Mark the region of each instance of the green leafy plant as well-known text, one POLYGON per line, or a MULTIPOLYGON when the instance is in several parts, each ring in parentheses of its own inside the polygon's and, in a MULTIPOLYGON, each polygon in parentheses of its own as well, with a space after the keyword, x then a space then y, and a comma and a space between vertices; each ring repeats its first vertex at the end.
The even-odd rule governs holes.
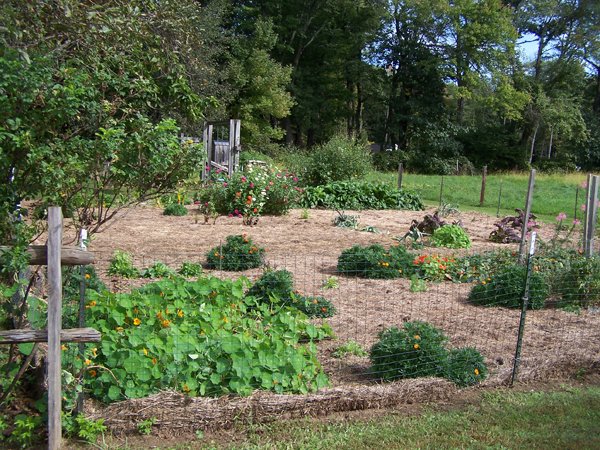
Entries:
POLYGON ((349 339, 346 343, 339 346, 332 352, 332 356, 336 358, 342 358, 348 355, 358 356, 359 357, 363 357, 368 356, 368 352, 359 344, 355 341, 349 339))
POLYGON ((101 291, 106 289, 106 285, 100 280, 93 266, 90 265, 85 267, 85 270, 82 279, 80 268, 76 266, 68 266, 62 269, 63 281, 63 298, 68 299, 79 298, 81 281, 85 280, 85 289, 88 290, 101 291))
POLYGON ((427 290, 427 283, 424 279, 420 278, 416 275, 412 275, 410 279, 410 285, 409 290, 414 293, 419 292, 426 292, 427 290))
POLYGON ((307 208, 303 208, 301 211, 300 215, 300 219, 303 220, 308 220, 310 216, 309 211, 307 208))
POLYGON ((571 260, 568 268, 560 273, 556 289, 561 298, 559 303, 561 307, 570 306, 577 306, 581 307, 598 306, 600 303, 600 257, 596 256, 591 258, 587 258, 580 256, 571 260))
POLYGON ((338 277, 334 276, 329 277, 323 281, 322 288, 325 289, 335 289, 339 288, 339 281, 338 277))
POLYGON ((83 439, 87 442, 92 444, 96 442, 99 436, 103 435, 103 434, 107 429, 106 425, 104 425, 104 419, 91 420, 80 414, 75 417, 75 422, 78 436, 83 439))
POLYGON ((8 443, 17 445, 23 448, 28 448, 37 441, 39 440, 40 436, 35 430, 42 422, 41 417, 37 416, 30 416, 23 414, 18 414, 14 420, 12 433, 7 440, 8 443))
POLYGON ((431 237, 431 241, 434 246, 439 247, 456 248, 454 249, 463 248, 471 248, 471 242, 469 236, 463 228, 457 225, 445 225, 435 230, 431 237))
POLYGON ((128 253, 120 250, 116 250, 113 255, 113 257, 110 262, 108 270, 108 274, 111 275, 120 276, 126 278, 140 278, 140 273, 138 269, 134 267, 132 255, 128 253))
POLYGON ((183 262, 178 272, 181 276, 189 278, 194 277, 199 277, 202 273, 202 268, 201 264, 197 263, 189 262, 183 262))
POLYGON ((231 271, 241 271, 262 266, 264 259, 264 248, 259 247, 253 243, 252 239, 245 235, 236 235, 228 236, 224 245, 215 247, 206 254, 208 268, 231 271))
POLYGON ((172 277, 177 273, 175 271, 164 263, 157 261, 151 266, 145 269, 141 273, 142 278, 159 278, 172 277))
POLYGON ((449 351, 446 364, 444 377, 461 387, 472 386, 486 379, 488 372, 487 367, 481 354, 477 349, 470 347, 454 349, 449 351))
POLYGON ((368 278, 396 278, 404 276, 409 276, 414 273, 413 262, 414 255, 408 252, 405 247, 399 245, 393 246, 386 250, 384 247, 378 244, 374 244, 366 247, 356 245, 348 249, 344 250, 338 258, 337 270, 342 274, 368 278))
POLYGON ((443 375, 446 366, 447 352, 444 346, 448 338, 439 330, 429 323, 417 321, 404 323, 402 330, 396 327, 389 328, 379 333, 379 340, 372 347, 370 353, 373 375, 384 380, 391 380, 403 378, 412 378, 443 375))
POLYGON ((334 316, 337 311, 333 304, 326 298, 319 296, 305 296, 292 294, 290 305, 301 311, 309 317, 314 318, 328 318, 334 316))
POLYGON ((156 417, 152 417, 139 422, 137 425, 138 432, 143 435, 150 435, 152 432, 152 428, 153 426, 156 422, 156 417))
POLYGON ((432 281, 441 281, 445 279, 452 279, 451 274, 456 260, 452 257, 448 257, 436 255, 431 255, 423 254, 416 257, 413 261, 417 275, 425 280, 432 281))
POLYGON ((415 193, 406 189, 399 190, 390 188, 389 185, 355 181, 339 181, 320 186, 304 188, 300 202, 301 206, 309 208, 347 209, 351 210, 374 209, 379 210, 392 209, 415 210, 422 210, 424 206, 419 196, 415 193))
POLYGON ((347 228, 356 229, 358 225, 359 221, 359 216, 355 215, 350 215, 343 212, 337 211, 337 215, 335 217, 333 221, 334 226, 343 228, 347 228))
POLYGON ((163 211, 163 215, 172 216, 184 216, 188 214, 188 211, 186 207, 182 204, 177 203, 173 203, 166 206, 163 211))
POLYGON ((328 381, 316 358, 315 340, 326 338, 330 332, 324 327, 311 324, 306 315, 294 308, 282 306, 274 308, 245 293, 248 281, 242 277, 234 281, 209 277, 191 281, 180 278, 166 279, 126 294, 115 294, 107 292, 96 294, 88 309, 88 324, 102 332, 102 340, 88 367, 94 367, 85 378, 86 389, 94 397, 106 402, 143 397, 163 389, 176 389, 189 395, 222 395, 232 393, 248 396, 255 388, 281 392, 308 393, 327 385, 328 381))
MULTIPOLYGON (((469 301, 475 304, 490 306, 502 306, 510 308, 521 308, 522 300, 524 293, 525 280, 527 267, 517 264, 506 267, 496 274, 481 281, 472 288, 469 295, 469 301)), ((544 276, 537 272, 532 271, 530 275, 529 298, 528 309, 540 309, 544 307, 548 292, 547 283, 544 276)))

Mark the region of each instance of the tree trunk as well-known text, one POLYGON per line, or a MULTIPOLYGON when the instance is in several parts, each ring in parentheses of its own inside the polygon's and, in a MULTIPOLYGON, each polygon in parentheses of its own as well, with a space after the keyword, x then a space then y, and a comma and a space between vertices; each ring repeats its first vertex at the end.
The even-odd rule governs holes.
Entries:
POLYGON ((535 145, 537 133, 538 132, 539 124, 536 124, 534 132, 532 139, 530 151, 529 160, 529 164, 532 164, 534 152, 535 145))
POLYGON ((553 137, 553 127, 551 127, 551 132, 549 144, 548 151, 548 159, 551 159, 552 155, 553 137))

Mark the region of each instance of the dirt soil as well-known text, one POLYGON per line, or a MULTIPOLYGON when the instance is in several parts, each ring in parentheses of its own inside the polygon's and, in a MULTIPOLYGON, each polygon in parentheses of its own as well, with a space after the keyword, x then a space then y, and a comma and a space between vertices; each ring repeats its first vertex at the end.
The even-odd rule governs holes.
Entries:
MULTIPOLYGON (((361 216, 358 230, 337 228, 331 223, 337 213, 325 210, 310 210, 308 220, 301 219, 301 210, 293 210, 284 217, 263 217, 255 227, 244 227, 239 219, 222 217, 214 224, 203 224, 195 214, 182 217, 163 216, 160 208, 144 206, 122 212, 104 232, 95 235, 89 248, 97 257, 96 269, 110 288, 116 291, 125 291, 146 281, 131 281, 107 277, 106 270, 113 253, 117 248, 132 253, 138 268, 146 267, 159 260, 177 269, 183 261, 204 262, 207 251, 223 242, 228 235, 245 233, 266 250, 267 265, 273 268, 289 270, 294 276, 296 289, 306 295, 321 295, 332 301, 338 312, 329 322, 334 329, 337 339, 319 343, 319 357, 335 388, 351 389, 355 387, 373 386, 375 382, 369 374, 369 358, 352 356, 339 359, 332 356, 333 349, 349 340, 354 340, 368 350, 382 329, 412 320, 426 320, 441 328, 450 337, 450 347, 475 346, 485 357, 490 373, 484 385, 489 387, 505 385, 510 379, 517 340, 520 312, 511 309, 478 307, 465 302, 471 285, 446 282, 429 284, 427 292, 411 293, 409 279, 372 280, 341 276, 336 273, 337 258, 341 251, 356 244, 364 245, 378 243, 386 246, 398 243, 394 239, 406 233, 413 219, 420 219, 427 212, 401 211, 375 211, 345 212, 361 216), (330 276, 338 276, 339 288, 325 289, 322 284, 330 276), (359 230, 368 226, 376 227, 379 232, 373 233, 359 230)), ((565 376, 584 370, 597 369, 600 364, 600 311, 587 310, 577 314, 551 308, 527 313, 522 356, 519 369, 519 381, 536 381, 565 376)), ((475 213, 463 213, 448 220, 460 220, 471 238, 473 246, 469 253, 507 247, 487 240, 497 218, 475 213)), ((220 277, 248 276, 252 281, 261 275, 262 268, 238 273, 204 271, 220 277)), ((461 252, 426 247, 420 253, 457 254, 461 252)), ((550 237, 553 229, 540 229, 542 237, 550 237)))

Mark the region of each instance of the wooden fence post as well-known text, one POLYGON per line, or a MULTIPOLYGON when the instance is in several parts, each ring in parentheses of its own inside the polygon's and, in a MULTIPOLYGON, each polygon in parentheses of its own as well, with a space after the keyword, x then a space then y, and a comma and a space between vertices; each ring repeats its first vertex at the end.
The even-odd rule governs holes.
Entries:
POLYGON ((584 253, 587 258, 593 257, 594 252, 594 237, 595 233, 598 209, 598 193, 600 178, 599 176, 592 175, 588 177, 588 194, 586 200, 586 209, 584 233, 584 253))
POLYGON ((402 162, 399 163, 398 172, 398 181, 397 186, 398 184, 398 189, 400 190, 402 189, 403 177, 403 171, 404 171, 402 162))
POLYGON ((524 222, 522 228, 522 233, 520 245, 519 250, 519 263, 523 264, 525 256, 525 251, 527 239, 527 234, 530 212, 531 214, 531 206, 533 195, 535 179, 536 170, 532 169, 530 173, 528 189, 526 200, 526 206, 524 218, 524 222))
POLYGON ((480 205, 478 206, 482 207, 484 203, 485 197, 486 180, 487 174, 487 165, 485 165, 484 167, 483 165, 482 178, 482 182, 480 196, 480 205))
POLYGON ((47 245, 48 251, 48 282, 49 286, 48 309, 48 444, 50 450, 60 449, 62 436, 61 413, 61 346, 62 308, 62 275, 61 271, 62 215, 61 207, 48 207, 48 222, 49 232, 47 245))

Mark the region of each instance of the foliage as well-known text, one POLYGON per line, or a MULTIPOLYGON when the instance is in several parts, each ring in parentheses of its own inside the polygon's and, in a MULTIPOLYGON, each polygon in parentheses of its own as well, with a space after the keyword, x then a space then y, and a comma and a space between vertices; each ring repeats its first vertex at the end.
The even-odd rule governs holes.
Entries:
POLYGON ((81 281, 85 280, 85 289, 88 290, 101 291, 106 290, 106 285, 101 281, 96 272, 94 266, 85 266, 83 279, 81 275, 80 268, 75 266, 70 266, 62 268, 63 282, 63 298, 67 300, 75 298, 79 298, 81 281))
POLYGON ((126 278, 140 278, 140 273, 138 269, 134 267, 132 255, 128 253, 120 250, 116 250, 113 255, 113 257, 110 262, 108 270, 108 274, 111 275, 120 276, 126 278))
POLYGON ((339 287, 339 281, 338 277, 334 276, 330 276, 325 280, 323 281, 322 288, 325 289, 338 289, 339 287))
POLYGON ((334 136, 326 143, 314 149, 311 154, 303 177, 307 183, 313 186, 323 185, 332 182, 350 180, 360 178, 366 174, 372 168, 370 153, 364 144, 341 136, 334 136))
MULTIPOLYGON (((489 239, 493 242, 502 243, 515 243, 521 241, 521 233, 525 218, 525 211, 518 208, 514 210, 517 212, 517 216, 506 216, 494 225, 498 228, 490 233, 489 239)), ((536 216, 530 213, 527 223, 527 234, 540 227, 536 222, 536 216)))
POLYGON ((178 272, 182 276, 188 278, 201 276, 202 272, 202 268, 201 264, 197 263, 189 262, 183 262, 178 272))
POLYGON ((568 269, 559 272, 559 278, 556 289, 561 297, 560 306, 579 306, 584 307, 600 305, 600 258, 597 256, 591 258, 578 257, 571 260, 568 269))
POLYGON ((336 358, 342 358, 348 355, 351 355, 359 357, 363 357, 368 356, 368 352, 359 344, 355 341, 349 339, 347 342, 339 346, 332 352, 332 356, 336 358))
POLYGON ((156 423, 156 417, 152 417, 139 422, 137 425, 138 432, 142 435, 150 435, 152 432, 152 428, 155 423, 156 423))
POLYGON ((366 278, 396 278, 404 276, 410 276, 413 272, 413 264, 414 255, 408 252, 405 247, 398 245, 392 246, 387 250, 382 246, 378 244, 374 244, 366 247, 362 247, 357 245, 345 250, 344 249, 338 259, 337 269, 341 274, 366 278))
POLYGON ((168 205, 164 208, 163 215, 172 216, 184 216, 188 214, 188 210, 187 209, 184 205, 177 203, 173 203, 168 205))
MULTIPOLYGON (((469 300, 475 304, 490 306, 501 306, 511 308, 521 308, 524 291, 527 267, 518 264, 514 264, 506 267, 495 275, 483 280, 472 288, 469 294, 469 300)), ((540 309, 544 307, 548 292, 547 284, 544 276, 537 272, 533 271, 530 274, 529 296, 528 309, 540 309)))
POLYGON ((301 211, 300 215, 300 219, 304 220, 308 220, 310 216, 307 208, 303 208, 301 211))
POLYGON ((428 255, 424 254, 417 257, 413 260, 413 264, 415 267, 416 275, 425 280, 430 281, 441 281, 445 279, 451 279, 451 274, 453 271, 456 260, 451 257, 447 257, 436 255, 428 255))
POLYGON ((211 178, 201 189, 198 197, 201 203, 209 203, 210 208, 214 206, 215 212, 233 217, 240 217, 245 225, 255 225, 262 214, 275 215, 285 215, 296 202, 301 190, 297 185, 300 180, 294 174, 281 172, 271 169, 256 166, 243 172, 236 172, 231 176, 227 176, 218 169, 211 173, 211 178))
POLYGON ((476 349, 472 347, 453 349, 449 351, 445 369, 444 377, 461 387, 465 387, 474 385, 486 379, 488 372, 484 359, 480 352, 476 349))
POLYGON ((337 215, 334 217, 333 222, 334 226, 342 228, 346 228, 357 229, 359 221, 359 216, 355 215, 346 214, 345 212, 341 211, 336 211, 337 215))
POLYGON ((206 255, 208 268, 231 271, 241 271, 262 266, 264 259, 264 248, 256 246, 246 234, 241 235, 231 235, 226 238, 226 244, 212 248, 206 255))
POLYGON ((449 274, 454 282, 459 282, 486 281, 506 266, 514 265, 517 254, 508 250, 499 250, 488 252, 480 253, 454 258, 453 264, 451 265, 449 274))
POLYGON ((84 415, 80 414, 74 418, 77 436, 83 439, 87 442, 93 444, 96 442, 99 436, 103 435, 107 428, 104 424, 104 419, 91 420, 86 418, 84 415))
POLYGON ((332 317, 336 312, 334 305, 328 300, 322 297, 316 297, 304 296, 299 294, 293 290, 293 281, 292 274, 286 270, 267 270, 263 274, 248 291, 247 295, 255 297, 257 301, 269 305, 280 305, 293 307, 301 311, 309 317, 314 317, 321 318, 332 317))
POLYGON ((31 445, 39 440, 40 436, 35 430, 39 427, 42 421, 40 416, 30 416, 23 414, 17 414, 14 419, 13 429, 11 434, 7 441, 10 444, 16 444, 22 448, 29 448, 31 445))
POLYGON ((151 266, 145 269, 141 273, 141 278, 160 278, 171 277, 175 276, 176 272, 171 268, 164 263, 157 261, 151 266))
POLYGON ((403 323, 403 329, 392 327, 380 332, 378 336, 379 340, 371 347, 370 358, 372 365, 372 374, 384 380, 390 380, 442 375, 446 364, 447 354, 445 347, 448 338, 439 330, 429 323, 417 321, 403 323))
POLYGON ((415 274, 410 277, 410 285, 409 290, 414 293, 421 292, 426 292, 427 290, 427 283, 425 279, 421 278, 415 274))
POLYGON ((190 395, 215 396, 231 393, 248 396, 254 389, 272 390, 279 393, 287 392, 306 393, 327 385, 328 381, 316 358, 316 349, 313 342, 326 336, 326 330, 309 323, 305 315, 294 309, 282 307, 275 310, 244 293, 248 281, 243 277, 234 281, 208 277, 192 282, 179 278, 157 282, 126 294, 103 293, 95 296, 88 311, 89 325, 102 332, 102 339, 92 363, 97 370, 86 378, 86 385, 91 395, 106 402, 143 397, 163 389, 176 389, 190 395), (309 343, 300 344, 301 338, 309 343))
POLYGON ((457 225, 446 225, 435 230, 431 238, 432 244, 437 247, 444 247, 457 249, 458 248, 471 248, 471 242, 469 236, 463 228, 457 225))
POLYGON ((414 230, 419 230, 417 231, 423 234, 432 235, 437 229, 442 227, 446 225, 445 221, 441 217, 437 211, 431 215, 427 213, 421 221, 413 220, 410 227, 409 231, 405 237, 410 236, 414 230))
POLYGON ((329 183, 323 186, 309 187, 304 190, 300 203, 304 207, 311 208, 322 207, 332 209, 349 209, 353 210, 368 209, 395 209, 418 210, 423 209, 423 204, 417 194, 408 190, 391 189, 387 185, 365 182, 347 181, 329 183))

